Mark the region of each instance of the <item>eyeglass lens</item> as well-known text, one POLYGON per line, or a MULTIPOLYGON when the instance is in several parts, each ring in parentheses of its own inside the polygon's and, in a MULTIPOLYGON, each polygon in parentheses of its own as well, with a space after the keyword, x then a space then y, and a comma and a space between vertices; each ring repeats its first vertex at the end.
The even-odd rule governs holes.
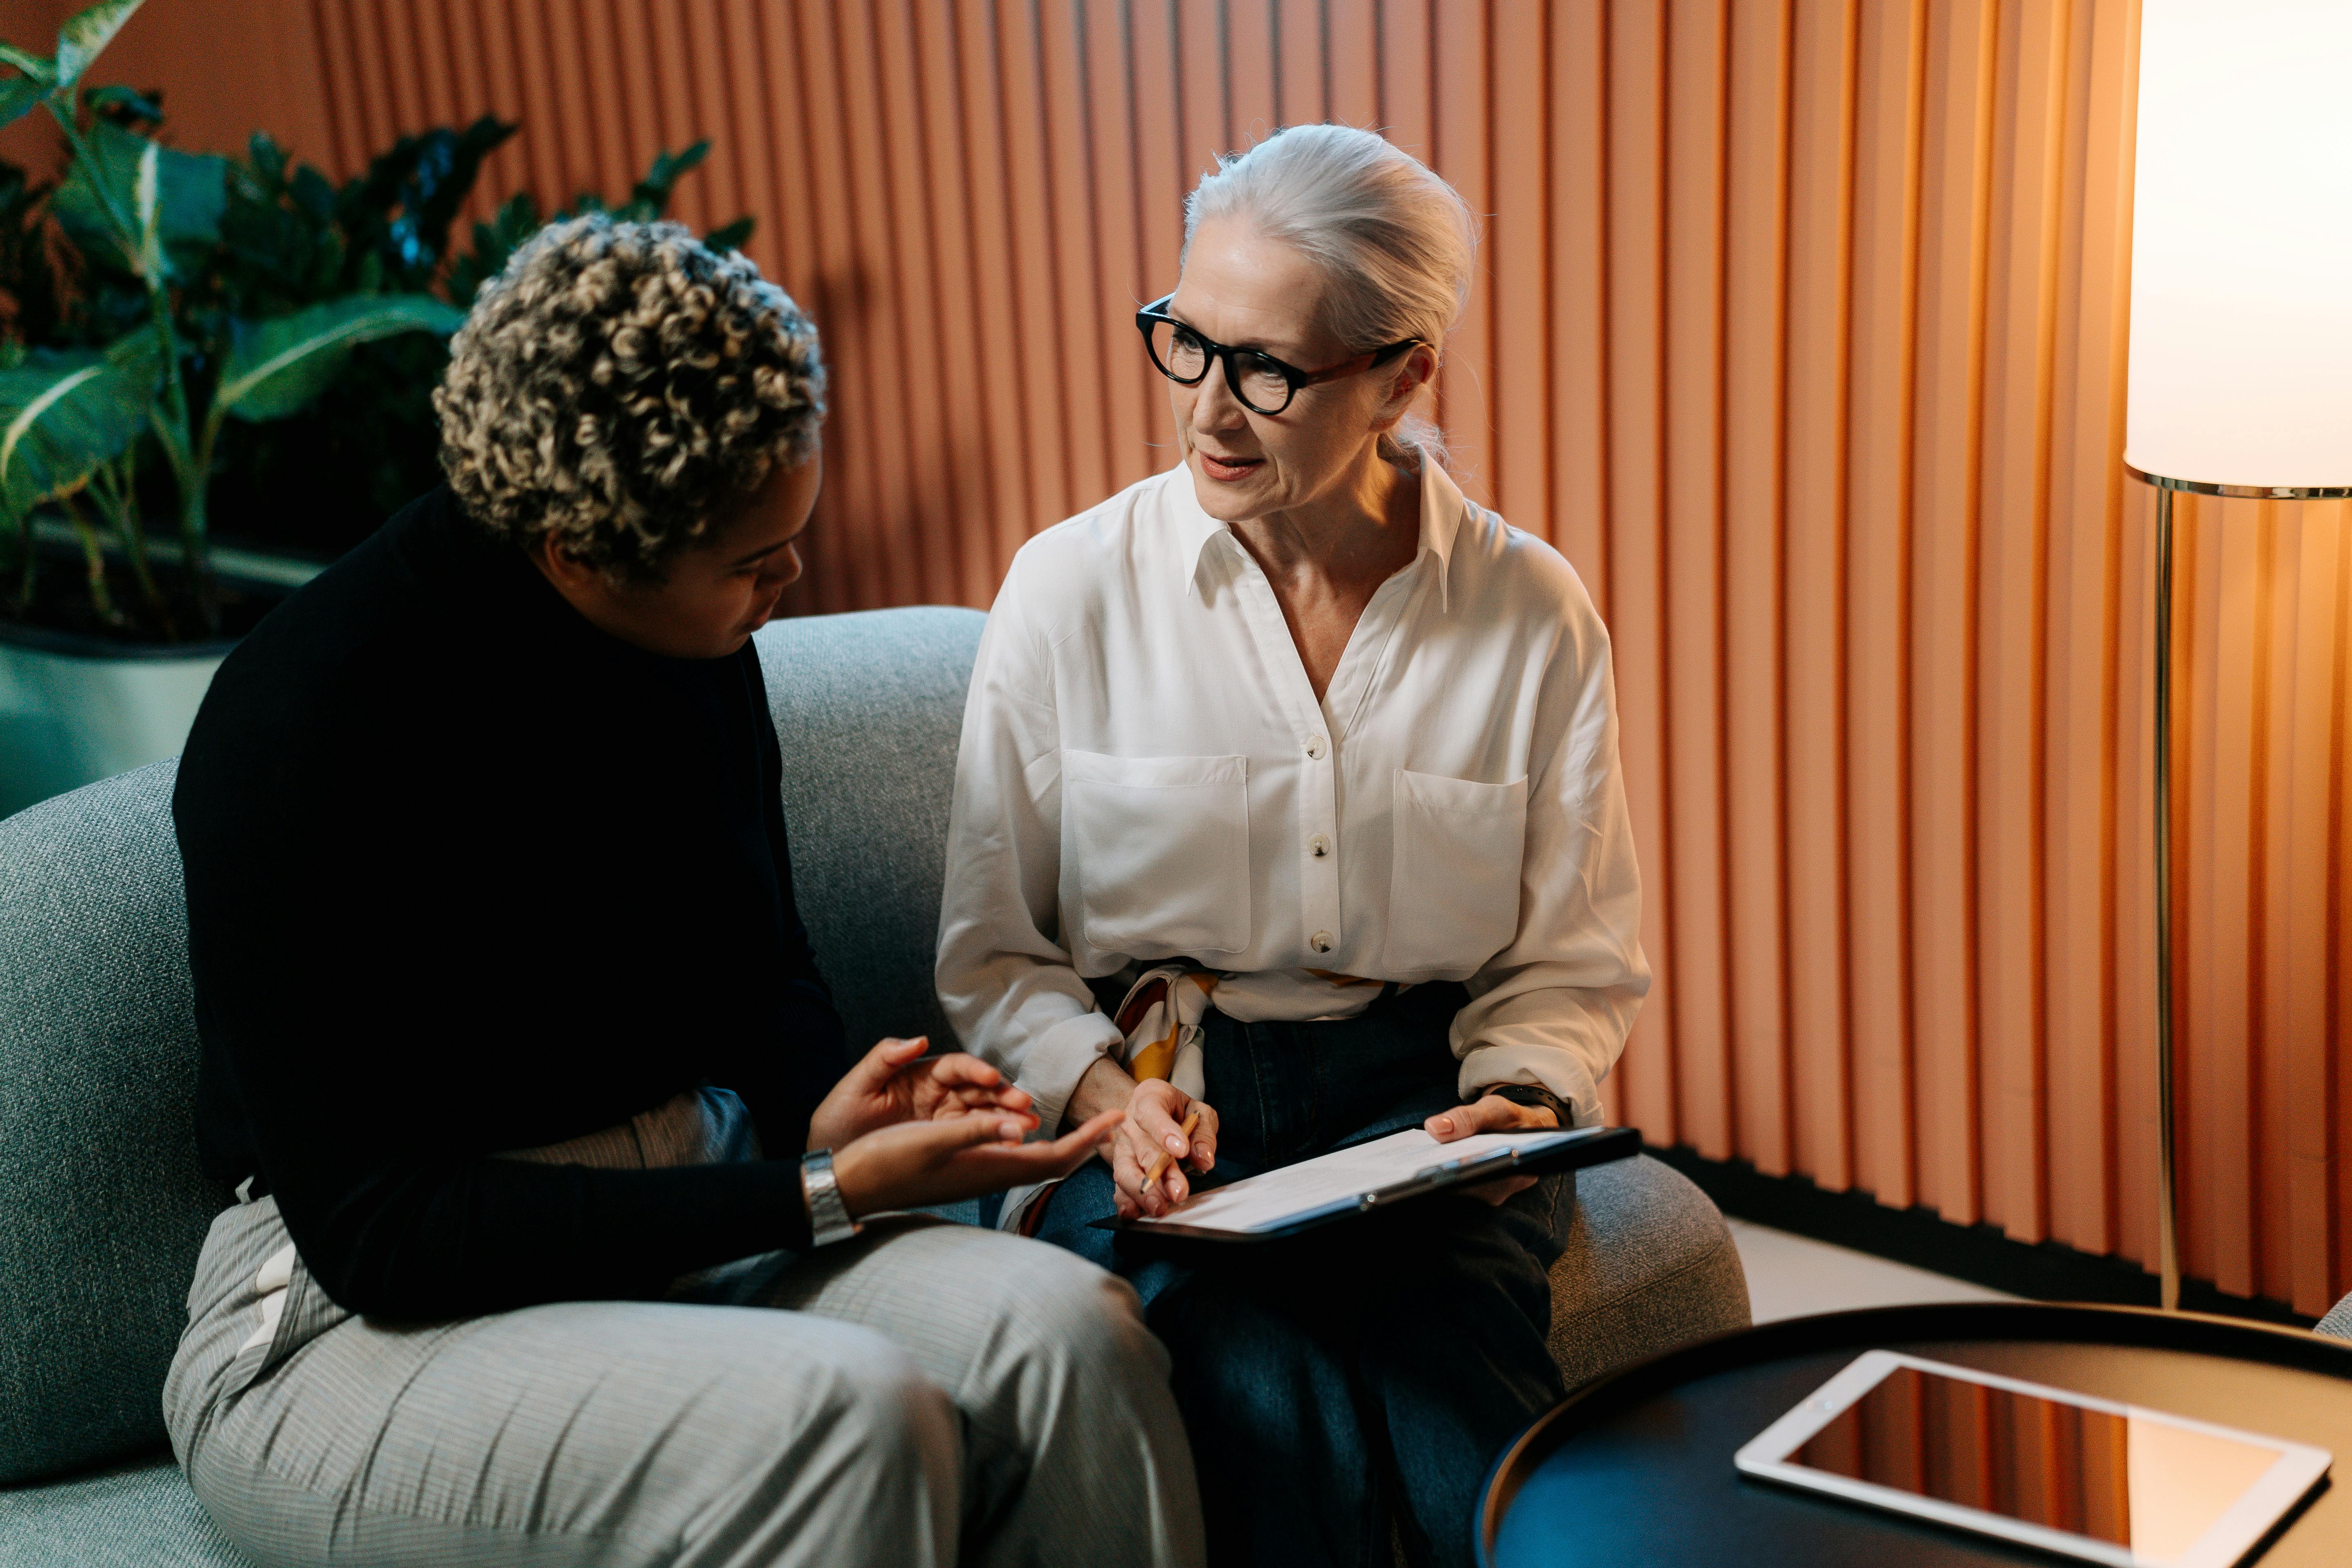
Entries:
MULTIPOLYGON (((1209 352, 1198 335, 1177 322, 1153 321, 1149 340, 1152 354, 1165 374, 1182 384, 1197 384, 1212 365, 1209 352)), ((1242 401, 1255 411, 1268 415, 1281 412, 1289 403, 1292 390, 1288 381, 1265 355, 1236 351, 1234 359, 1242 401)))

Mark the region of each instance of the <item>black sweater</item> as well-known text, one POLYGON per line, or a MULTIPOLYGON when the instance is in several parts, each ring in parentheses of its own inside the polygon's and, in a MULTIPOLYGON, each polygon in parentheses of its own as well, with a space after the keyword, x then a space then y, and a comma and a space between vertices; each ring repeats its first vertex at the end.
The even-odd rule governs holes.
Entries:
POLYGON ((846 1066, 842 1029, 795 910, 780 798, 780 755, 755 651, 710 661, 660 658, 597 631, 517 552, 472 525, 445 489, 416 502, 265 619, 223 664, 204 702, 180 766, 173 806, 185 871, 200 1062, 196 1131, 206 1171, 226 1183, 258 1173, 315 1279, 346 1309, 415 1319, 465 1315, 541 1301, 651 1294, 679 1272, 808 1240, 797 1165, 812 1110, 846 1066), (751 1112, 767 1161, 627 1172, 491 1159, 492 1152, 553 1142, 616 1123, 704 1081, 734 1089, 751 1112))

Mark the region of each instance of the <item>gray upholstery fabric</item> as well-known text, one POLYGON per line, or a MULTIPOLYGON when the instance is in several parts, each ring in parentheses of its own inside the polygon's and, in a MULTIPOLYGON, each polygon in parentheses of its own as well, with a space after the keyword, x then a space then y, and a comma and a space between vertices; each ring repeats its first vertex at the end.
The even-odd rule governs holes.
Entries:
POLYGON ((784 801, 799 906, 856 1050, 886 1037, 928 1033, 941 1048, 954 1040, 938 1004, 932 980, 948 821, 963 704, 985 616, 966 609, 921 607, 772 622, 756 637, 782 750, 784 801))
POLYGON ((1578 1172, 1578 1209, 1568 1247, 1550 1273, 1555 1305, 1549 1346, 1570 1388, 1642 1359, 1703 1337, 1750 1326, 1750 1304, 1739 1256, 1728 1227, 1714 1205, 1686 1176, 1643 1154, 1578 1172))
POLYGON ((2320 1334, 2352 1341, 2352 1294, 2347 1294, 2314 1325, 2314 1331, 2320 1334))
POLYGON ((0 1568, 249 1568, 248 1561, 214 1526, 167 1451, 98 1474, 56 1484, 0 1491, 0 1568))
POLYGON ((180 868, 168 809, 175 763, 164 762, 58 796, 0 822, 0 1484, 79 1468, 162 1443, 159 1391, 185 1317, 185 1291, 210 1218, 228 1198, 199 1174, 191 1122, 195 1061, 180 868))

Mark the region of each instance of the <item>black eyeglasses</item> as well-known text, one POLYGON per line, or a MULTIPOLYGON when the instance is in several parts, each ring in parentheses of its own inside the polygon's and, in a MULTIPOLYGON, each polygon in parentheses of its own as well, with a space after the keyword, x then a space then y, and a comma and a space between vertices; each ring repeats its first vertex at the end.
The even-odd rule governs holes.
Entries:
POLYGON ((1423 342, 1409 338, 1318 371, 1306 371, 1262 352, 1220 344, 1166 314, 1173 293, 1139 310, 1135 320, 1156 367, 1171 379, 1183 385, 1199 385, 1214 362, 1223 360, 1227 384, 1244 406, 1265 416, 1282 414, 1299 389, 1360 374, 1423 342))

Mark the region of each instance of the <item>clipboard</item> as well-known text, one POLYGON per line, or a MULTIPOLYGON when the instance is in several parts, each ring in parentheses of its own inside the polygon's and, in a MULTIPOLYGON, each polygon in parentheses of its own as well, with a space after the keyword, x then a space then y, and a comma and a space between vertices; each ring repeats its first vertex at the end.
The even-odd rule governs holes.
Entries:
MULTIPOLYGON (((1642 1137, 1636 1129, 1619 1127, 1485 1135, 1507 1141, 1500 1146, 1488 1144, 1476 1152, 1426 1162, 1402 1178, 1314 1202, 1273 1222, 1245 1229, 1188 1224, 1181 1220, 1106 1217, 1091 1221, 1095 1227, 1118 1231, 1125 1237, 1165 1239, 1243 1247, 1286 1238, 1349 1219, 1384 1211, 1417 1198, 1509 1175, 1540 1175, 1588 1167, 1638 1154, 1642 1137)), ((1301 1172, 1318 1162, 1307 1161, 1193 1195, 1175 1214, 1265 1178, 1301 1172)), ((1318 1158, 1329 1161, 1354 1152, 1344 1149, 1318 1158)))

